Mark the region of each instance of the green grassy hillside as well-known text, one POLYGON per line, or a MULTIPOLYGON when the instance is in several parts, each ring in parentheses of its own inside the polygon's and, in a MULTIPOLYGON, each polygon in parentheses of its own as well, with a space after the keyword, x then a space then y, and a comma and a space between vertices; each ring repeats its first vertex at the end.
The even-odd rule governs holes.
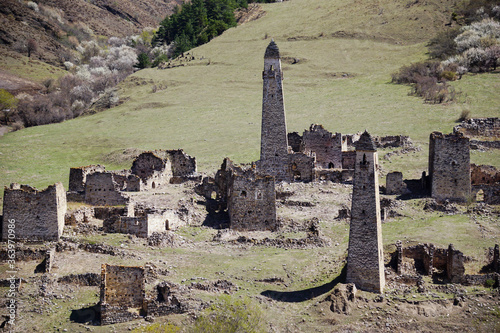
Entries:
MULTIPOLYGON (((449 21, 454 1, 433 0, 411 5, 408 1, 369 0, 296 0, 287 2, 263 5, 266 15, 262 18, 231 29, 209 43, 193 50, 196 60, 184 63, 183 67, 162 70, 148 69, 137 72, 120 85, 121 98, 129 98, 124 104, 107 111, 58 124, 35 127, 8 134, 0 138, 0 186, 14 181, 44 187, 57 181, 67 184, 69 167, 98 163, 105 164, 109 169, 129 167, 131 162, 123 152, 128 149, 169 149, 182 148, 189 154, 197 158, 200 171, 214 171, 226 155, 237 162, 250 162, 259 158, 263 55, 271 36, 277 42, 283 58, 285 100, 288 130, 301 132, 312 123, 321 123, 332 132, 351 133, 366 130, 376 135, 401 134, 409 135, 424 150, 390 162, 382 161, 386 171, 403 170, 406 176, 418 176, 426 168, 428 136, 434 130, 450 132, 462 110, 469 109, 473 117, 500 116, 500 73, 468 76, 453 84, 463 92, 459 103, 444 105, 425 105, 420 98, 408 96, 409 87, 390 84, 390 75, 401 66, 426 58, 425 42, 449 21), (153 93, 154 84, 165 87, 153 93), (300 60, 292 65, 292 58, 300 60)), ((500 166, 500 153, 472 153, 473 161, 500 166)))

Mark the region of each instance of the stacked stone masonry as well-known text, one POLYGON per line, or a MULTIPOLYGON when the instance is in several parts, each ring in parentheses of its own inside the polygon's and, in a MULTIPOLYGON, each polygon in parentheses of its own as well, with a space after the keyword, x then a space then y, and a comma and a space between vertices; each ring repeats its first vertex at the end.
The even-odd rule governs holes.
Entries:
POLYGON ((404 193, 406 189, 406 185, 403 180, 403 174, 400 172, 392 172, 387 174, 386 179, 386 194, 390 195, 397 194, 402 194, 404 193))
POLYGON ((465 202, 471 197, 471 183, 470 164, 469 139, 459 134, 454 134, 444 135, 439 132, 434 132, 430 134, 429 157, 429 174, 431 186, 431 197, 439 201, 443 201, 447 200, 452 201, 465 202))
POLYGON ((468 137, 484 137, 500 139, 500 118, 474 118, 463 122, 460 124, 454 127, 454 133, 460 133, 468 137))
POLYGON ((128 197, 120 191, 122 190, 115 174, 110 172, 98 172, 87 175, 86 179, 85 202, 91 205, 98 206, 113 206, 126 205, 128 201, 128 197))
POLYGON ((301 148, 300 151, 306 154, 315 153, 316 159, 315 167, 325 169, 342 168, 342 150, 346 150, 347 146, 340 133, 333 134, 330 132, 324 129, 322 125, 315 124, 311 125, 309 130, 304 131, 302 138, 301 148))
POLYGON ((257 164, 258 172, 275 177, 276 181, 289 181, 288 166, 288 144, 284 102, 283 87, 282 85, 283 75, 281 68, 281 60, 279 50, 273 39, 266 49, 264 58, 263 83, 262 121, 261 132, 261 142, 260 159, 257 164))
MULTIPOLYGON (((36 189, 27 185, 21 185, 13 183, 9 188, 5 186, 3 205, 3 222, 14 221, 15 225, 15 235, 17 240, 38 241, 58 241, 63 232, 67 207, 66 200, 66 193, 62 183, 57 183, 42 191, 36 189)), ((3 223, 2 228, 2 236, 3 240, 7 240, 8 234, 8 223, 3 223)))
POLYGON ((101 309, 101 325, 105 325, 129 321, 140 317, 140 312, 144 309, 145 291, 145 276, 143 267, 112 266, 114 265, 103 264, 101 268, 100 303, 101 309))
POLYGON ((347 266, 346 282, 355 284, 357 288, 368 291, 382 293, 385 286, 384 263, 383 253, 378 178, 378 159, 375 146, 370 135, 366 132, 361 135, 356 147, 356 164, 352 200, 347 266))

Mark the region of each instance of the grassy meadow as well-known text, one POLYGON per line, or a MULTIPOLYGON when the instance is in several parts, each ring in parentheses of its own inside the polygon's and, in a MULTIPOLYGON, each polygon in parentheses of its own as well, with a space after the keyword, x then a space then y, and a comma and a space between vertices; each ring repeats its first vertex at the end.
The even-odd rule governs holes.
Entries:
MULTIPOLYGON (((408 177, 416 177, 426 169, 428 138, 432 131, 450 132, 462 110, 469 110, 473 117, 500 116, 500 73, 467 75, 453 85, 462 93, 457 103, 439 105, 425 104, 421 98, 408 96, 410 87, 390 84, 391 74, 403 65, 426 58, 426 43, 450 18, 452 1, 428 1, 424 4, 412 5, 404 1, 376 0, 365 1, 295 0, 261 6, 267 12, 264 17, 229 30, 209 43, 190 51, 196 60, 182 62, 182 66, 164 70, 146 69, 137 72, 119 85, 119 93, 124 103, 110 110, 60 123, 30 128, 7 134, 0 138, 0 186, 15 182, 28 184, 42 188, 60 180, 67 186, 70 167, 101 163, 112 169, 130 167, 132 151, 147 149, 182 149, 197 158, 199 171, 213 173, 226 155, 237 162, 250 162, 259 159, 263 54, 272 37, 278 43, 283 59, 285 104, 288 130, 301 132, 313 123, 319 123, 332 132, 351 133, 367 130, 374 135, 408 134, 422 151, 394 158, 390 162, 381 159, 385 171, 401 170, 408 177), (161 88, 153 94, 153 85, 161 88), (294 57, 299 62, 291 64, 294 57)), ((471 160, 500 167, 499 152, 473 153, 471 160)))

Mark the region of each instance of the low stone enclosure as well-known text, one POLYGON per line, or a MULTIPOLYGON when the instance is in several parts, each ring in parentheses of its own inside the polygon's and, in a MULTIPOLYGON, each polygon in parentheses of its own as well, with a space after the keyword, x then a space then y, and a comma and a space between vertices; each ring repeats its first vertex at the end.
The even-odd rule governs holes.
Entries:
POLYGON ((494 248, 490 248, 491 257, 488 265, 482 268, 482 274, 465 274, 465 264, 473 259, 467 257, 460 251, 454 248, 453 243, 446 248, 439 248, 431 244, 420 244, 403 248, 402 241, 396 242, 396 251, 392 254, 392 258, 389 264, 401 278, 405 277, 411 281, 417 282, 420 275, 429 275, 435 278, 449 281, 451 283, 461 284, 465 285, 498 286, 499 284, 500 263, 499 248, 498 243, 494 248))

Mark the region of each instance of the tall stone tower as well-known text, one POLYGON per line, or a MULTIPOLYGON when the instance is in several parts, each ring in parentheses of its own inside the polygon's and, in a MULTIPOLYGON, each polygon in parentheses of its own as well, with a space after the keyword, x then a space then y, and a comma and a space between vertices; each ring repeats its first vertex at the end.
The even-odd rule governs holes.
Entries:
POLYGON ((284 102, 282 82, 283 78, 280 55, 278 47, 273 39, 265 50, 263 77, 263 97, 262 112, 261 143, 260 160, 257 166, 259 172, 265 174, 274 176, 277 181, 281 181, 288 180, 288 144, 284 102))
POLYGON ((430 134, 429 155, 429 173, 431 184, 431 196, 440 202, 446 200, 464 202, 471 197, 471 181, 470 164, 469 139, 459 133, 446 135, 439 132, 434 132, 430 134))
POLYGON ((348 255, 347 264, 347 283, 354 283, 357 288, 367 291, 382 293, 385 285, 384 265, 380 209, 378 174, 377 170, 378 158, 375 146, 370 135, 365 131, 356 144, 356 159, 352 200, 348 255))

